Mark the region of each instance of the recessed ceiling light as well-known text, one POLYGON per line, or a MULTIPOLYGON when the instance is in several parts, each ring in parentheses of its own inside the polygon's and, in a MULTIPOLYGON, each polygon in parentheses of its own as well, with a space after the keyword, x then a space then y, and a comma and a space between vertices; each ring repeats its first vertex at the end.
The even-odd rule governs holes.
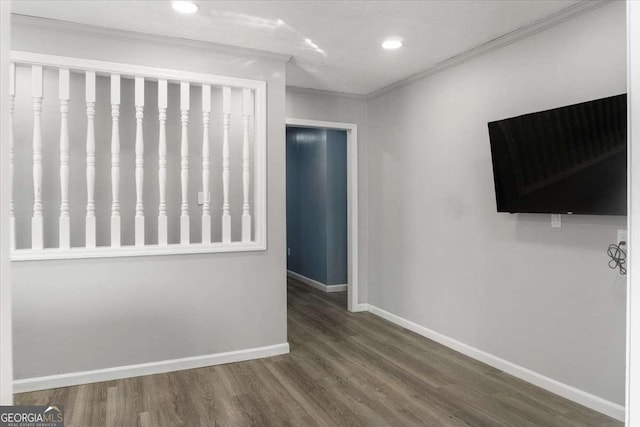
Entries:
POLYGON ((383 48, 388 50, 392 50, 400 48, 403 44, 401 39, 397 38, 390 38, 383 41, 382 46, 383 48))
POLYGON ((172 1, 172 8, 176 11, 185 14, 191 14, 196 13, 199 9, 198 5, 191 1, 172 1))

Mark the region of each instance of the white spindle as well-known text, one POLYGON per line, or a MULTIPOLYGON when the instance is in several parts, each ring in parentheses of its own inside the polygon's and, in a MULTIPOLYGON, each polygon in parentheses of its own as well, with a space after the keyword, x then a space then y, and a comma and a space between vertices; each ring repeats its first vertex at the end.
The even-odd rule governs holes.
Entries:
POLYGON ((135 216, 135 246, 144 246, 145 242, 144 230, 145 226, 144 214, 143 195, 144 163, 144 149, 143 128, 144 106, 144 77, 135 77, 135 106, 136 114, 135 162, 136 199, 135 216))
POLYGON ((59 226, 59 247, 62 249, 70 249, 70 243, 69 193, 69 132, 68 127, 69 95, 69 87, 70 73, 68 68, 59 68, 59 89, 60 111, 61 117, 59 147, 60 145, 60 180, 61 196, 59 226))
POLYGON ((253 114, 253 94, 251 89, 243 89, 243 200, 242 223, 242 242, 249 242, 251 239, 251 221, 249 197, 250 174, 249 169, 249 139, 250 121, 253 114))
POLYGON ((168 102, 167 87, 167 80, 159 80, 158 85, 158 98, 159 120, 159 171, 158 175, 159 183, 159 205, 158 228, 158 243, 163 246, 168 244, 168 230, 166 194, 167 158, 166 133, 166 114, 168 102))
POLYGON ((111 247, 119 247, 121 244, 121 227, 120 214, 119 193, 120 171, 120 151, 119 128, 120 87, 120 74, 111 74, 111 102, 112 124, 111 147, 111 160, 112 166, 111 170, 112 192, 111 227, 111 247))
POLYGON ((15 250, 15 214, 13 198, 14 164, 14 148, 15 144, 14 137, 14 120, 13 116, 15 101, 15 64, 11 62, 10 67, 9 111, 10 115, 9 128, 9 187, 10 191, 9 208, 9 213, 10 245, 11 250, 15 250))
POLYGON ((223 87, 223 140, 222 163, 223 193, 222 227, 222 241, 226 243, 231 241, 231 223, 229 197, 229 132, 231 116, 231 87, 223 87))
POLYGON ((189 153, 188 138, 189 104, 190 104, 189 95, 189 82, 181 82, 180 87, 181 122, 182 126, 181 143, 181 193, 182 199, 181 206, 180 229, 180 242, 183 244, 190 244, 190 224, 189 220, 188 189, 189 161, 188 154, 189 153))
POLYGON ((86 71, 85 76, 85 96, 87 120, 86 147, 86 170, 87 192, 87 200, 85 226, 85 246, 88 248, 96 248, 96 229, 95 206, 95 163, 96 159, 95 154, 95 127, 94 122, 96 94, 96 76, 94 71, 86 71))
POLYGON ((210 157, 209 132, 211 105, 211 85, 202 85, 202 103, 203 125, 202 166, 203 200, 202 221, 202 243, 211 243, 211 228, 210 205, 210 157))
POLYGON ((32 224, 32 249, 43 249, 43 216, 42 193, 42 134, 41 123, 43 88, 43 66, 32 66, 32 85, 33 109, 33 178, 34 198, 32 224))

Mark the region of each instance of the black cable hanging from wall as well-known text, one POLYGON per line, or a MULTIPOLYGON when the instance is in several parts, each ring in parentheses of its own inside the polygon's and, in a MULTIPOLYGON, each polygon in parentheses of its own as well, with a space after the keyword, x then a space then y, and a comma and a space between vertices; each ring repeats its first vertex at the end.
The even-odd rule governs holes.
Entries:
POLYGON ((625 249, 624 251, 623 246, 626 247, 626 242, 622 241, 617 244, 610 244, 607 250, 607 255, 611 258, 608 264, 610 269, 614 269, 618 268, 621 275, 626 275, 626 259, 627 255, 625 249))

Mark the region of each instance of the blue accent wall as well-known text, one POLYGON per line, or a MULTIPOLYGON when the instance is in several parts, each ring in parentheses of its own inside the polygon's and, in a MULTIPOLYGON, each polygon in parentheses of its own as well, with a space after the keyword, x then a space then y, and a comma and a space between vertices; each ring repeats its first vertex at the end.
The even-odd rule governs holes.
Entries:
POLYGON ((347 284, 347 279, 347 149, 347 136, 346 131, 332 130, 326 130, 327 158, 327 276, 327 284, 347 284))
POLYGON ((287 258, 287 269, 327 285, 347 284, 347 179, 346 132, 321 129, 287 128, 287 244, 290 254, 287 258))

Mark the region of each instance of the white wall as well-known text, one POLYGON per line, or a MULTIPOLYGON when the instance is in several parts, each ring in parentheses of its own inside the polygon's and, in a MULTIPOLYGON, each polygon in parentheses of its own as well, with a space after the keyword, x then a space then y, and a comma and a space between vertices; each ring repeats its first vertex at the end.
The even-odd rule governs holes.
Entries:
POLYGON ((618 1, 518 42, 398 88, 369 101, 367 110, 369 170, 369 303, 469 345, 617 404, 624 404, 625 350, 625 280, 607 266, 606 246, 616 239, 616 229, 625 228, 625 217, 585 216, 564 216, 562 229, 550 229, 550 215, 496 213, 487 122, 495 120, 626 92, 625 4, 618 1))
POLYGON ((367 302, 368 262, 369 245, 368 232, 368 179, 367 175, 368 163, 367 122, 367 106, 364 98, 302 89, 294 87, 287 87, 286 94, 286 117, 289 118, 348 123, 356 124, 358 128, 358 196, 359 216, 358 220, 359 246, 359 260, 358 303, 367 302))
POLYGON ((4 101, 0 103, 0 186, 0 309, 0 405, 11 405, 13 401, 12 390, 13 375, 12 370, 12 348, 11 295, 9 245, 9 206, 8 201, 10 197, 8 157, 9 147, 9 112, 8 107, 9 69, 10 31, 11 22, 10 17, 11 2, 0 2, 0 27, 2 31, 0 35, 0 99, 4 101))
POLYGON ((225 352, 286 343, 285 202, 285 70, 283 61, 215 52, 204 49, 72 32, 63 32, 20 24, 13 27, 12 48, 20 50, 153 66, 266 80, 268 87, 268 250, 263 252, 68 261, 14 262, 15 290, 13 297, 14 316, 15 376, 20 379, 225 352))

